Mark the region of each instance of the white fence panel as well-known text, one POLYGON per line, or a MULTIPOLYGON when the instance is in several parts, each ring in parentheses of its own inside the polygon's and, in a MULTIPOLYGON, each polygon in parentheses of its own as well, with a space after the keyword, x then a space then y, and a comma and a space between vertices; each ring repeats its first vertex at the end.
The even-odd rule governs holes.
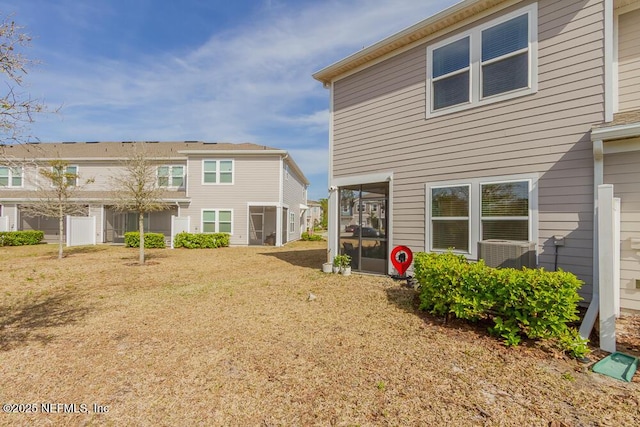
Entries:
POLYGON ((77 217, 67 216, 66 219, 67 221, 66 246, 96 245, 96 217, 92 216, 88 217, 77 217))
POLYGON ((170 246, 173 250, 174 246, 174 241, 175 237, 178 233, 185 232, 189 232, 190 228, 190 217, 177 217, 172 215, 171 220, 171 241, 170 246))

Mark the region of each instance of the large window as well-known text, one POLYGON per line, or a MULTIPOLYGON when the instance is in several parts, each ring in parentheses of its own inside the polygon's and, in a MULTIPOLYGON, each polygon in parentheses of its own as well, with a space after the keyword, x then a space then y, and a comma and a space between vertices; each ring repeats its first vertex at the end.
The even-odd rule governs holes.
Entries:
POLYGON ((179 188, 184 186, 184 166, 180 165, 164 165, 158 167, 157 171, 158 181, 158 186, 163 187, 174 187, 179 188))
POLYGON ((525 241, 529 240, 529 182, 525 181, 514 182, 481 184, 481 240, 494 239, 519 240, 525 241))
POLYGON ((233 184, 233 174, 234 164, 233 160, 203 160, 203 184, 233 184))
POLYGON ((469 252, 469 207, 470 185, 461 185, 463 186, 439 187, 435 187, 431 188, 431 220, 433 233, 432 236, 432 249, 438 249, 445 250, 450 249, 469 252))
POLYGON ((428 250, 435 251, 453 250, 475 258, 478 241, 492 239, 523 241, 535 240, 537 232, 537 199, 537 178, 533 176, 519 176, 475 179, 462 182, 427 184, 427 191, 429 219, 427 230, 428 250))
POLYGON ((22 187, 23 181, 23 169, 20 167, 0 166, 0 187, 22 187))
POLYGON ((232 220, 233 214, 232 210, 212 209, 202 210, 202 233, 227 233, 232 234, 232 220))
POLYGON ((537 5, 534 4, 427 48, 428 70, 427 98, 429 105, 426 115, 438 115, 535 92, 537 88, 537 56, 536 52, 537 38, 537 5))

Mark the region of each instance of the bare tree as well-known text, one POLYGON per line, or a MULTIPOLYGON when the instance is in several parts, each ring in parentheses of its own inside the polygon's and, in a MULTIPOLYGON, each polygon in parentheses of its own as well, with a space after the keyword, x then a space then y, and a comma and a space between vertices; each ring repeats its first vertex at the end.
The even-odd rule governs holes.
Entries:
MULTIPOLYGON (((79 177, 76 170, 69 167, 69 162, 62 160, 52 160, 48 162, 48 167, 39 167, 39 175, 44 179, 38 179, 35 184, 37 199, 32 202, 22 206, 21 213, 28 217, 44 216, 58 219, 59 229, 59 242, 58 259, 63 258, 64 219, 68 215, 86 215, 86 206, 73 201, 74 196, 80 187, 79 182, 79 177)), ((94 181, 90 179, 86 183, 94 181)))
POLYGON ((22 28, 8 17, 0 18, 0 69, 2 76, 4 90, 0 88, 0 144, 19 142, 25 125, 33 122, 33 114, 44 111, 46 107, 37 100, 32 99, 29 94, 22 90, 23 78, 27 73, 28 66, 35 65, 35 61, 30 60, 20 53, 20 49, 29 45, 31 38, 26 34, 22 32, 22 28))
POLYGON ((144 215, 148 213, 166 209, 170 206, 161 199, 165 191, 158 186, 156 168, 147 156, 144 146, 135 145, 133 154, 123 163, 124 172, 111 177, 111 185, 115 190, 111 193, 115 210, 127 212, 136 212, 138 216, 138 228, 140 236, 139 247, 139 265, 145 264, 144 240, 144 215))

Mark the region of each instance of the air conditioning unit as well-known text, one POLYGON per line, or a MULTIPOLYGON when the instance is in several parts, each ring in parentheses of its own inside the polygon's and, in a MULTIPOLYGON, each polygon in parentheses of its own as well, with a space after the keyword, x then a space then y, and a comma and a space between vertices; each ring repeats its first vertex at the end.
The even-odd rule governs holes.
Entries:
POLYGON ((491 239, 478 242, 478 258, 484 260, 486 266, 502 268, 513 268, 520 269, 523 267, 536 268, 536 251, 535 242, 516 241, 491 239))

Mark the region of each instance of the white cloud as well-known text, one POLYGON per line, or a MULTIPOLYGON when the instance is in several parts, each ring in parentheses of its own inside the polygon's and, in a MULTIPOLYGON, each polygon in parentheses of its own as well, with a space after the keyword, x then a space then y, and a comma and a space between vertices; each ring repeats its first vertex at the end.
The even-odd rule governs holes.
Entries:
MULTIPOLYGON (((329 92, 311 77, 312 73, 423 18, 446 6, 442 1, 386 0, 329 1, 296 3, 271 0, 263 3, 260 16, 254 16, 243 26, 211 35, 206 42, 186 52, 142 53, 135 57, 106 58, 94 53, 74 57, 61 46, 48 54, 48 61, 31 75, 32 95, 44 98, 50 105, 64 105, 60 116, 39 120, 33 132, 43 140, 188 140, 193 139, 236 142, 248 141, 290 150, 305 173, 311 175, 326 173, 329 92)), ((81 7, 79 2, 70 2, 66 7, 81 7)), ((82 16, 91 11, 82 7, 82 16)))

